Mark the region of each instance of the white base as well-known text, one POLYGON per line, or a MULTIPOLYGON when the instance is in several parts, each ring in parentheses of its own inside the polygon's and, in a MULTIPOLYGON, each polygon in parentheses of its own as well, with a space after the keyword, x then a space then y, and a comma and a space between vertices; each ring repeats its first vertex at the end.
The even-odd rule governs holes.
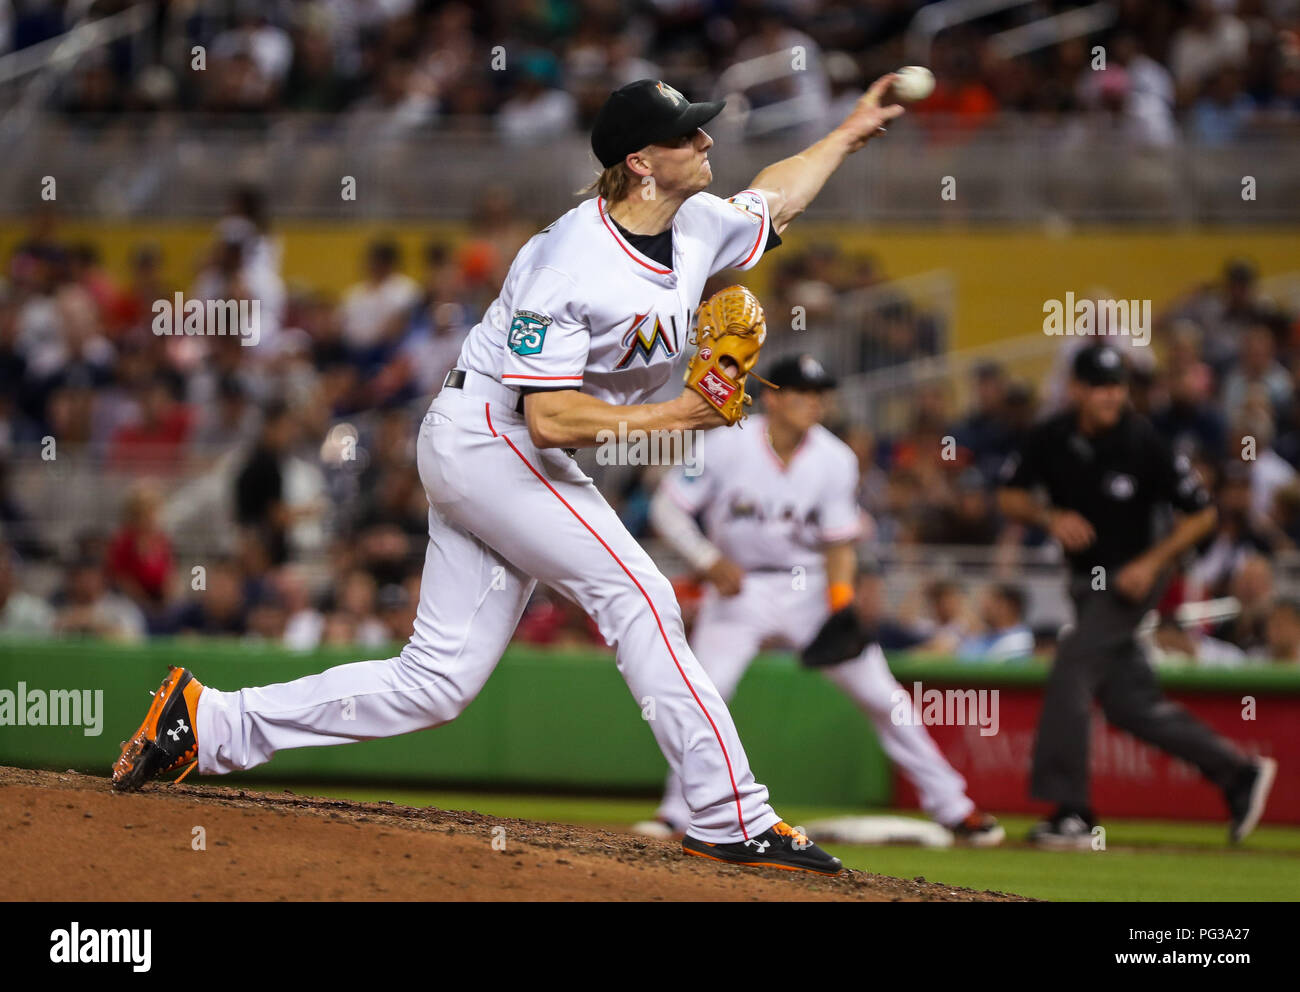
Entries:
POLYGON ((898 816, 874 816, 864 815, 833 818, 812 822, 802 826, 809 837, 819 843, 841 843, 863 845, 907 844, 939 848, 953 846, 953 835, 944 827, 929 820, 898 816))

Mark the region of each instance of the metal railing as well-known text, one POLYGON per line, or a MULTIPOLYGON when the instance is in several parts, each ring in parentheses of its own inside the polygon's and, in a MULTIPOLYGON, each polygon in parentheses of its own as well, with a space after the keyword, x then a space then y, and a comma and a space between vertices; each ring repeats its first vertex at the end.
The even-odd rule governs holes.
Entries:
MULTIPOLYGON (((815 128, 822 123, 819 118, 830 99, 830 87, 824 75, 807 72, 790 51, 783 50, 734 63, 721 73, 714 86, 713 98, 727 101, 725 120, 732 122, 750 139, 793 129, 815 128), (778 91, 788 88, 794 95, 755 107, 748 96, 750 92, 773 84, 778 91)), ((799 53, 800 57, 820 59, 822 55, 813 44, 811 52, 799 53)))
POLYGON ((837 294, 825 318, 808 316, 806 330, 777 330, 785 315, 768 313, 769 339, 764 348, 764 362, 769 365, 786 356, 807 353, 813 355, 842 378, 876 370, 904 368, 919 360, 947 353, 956 316, 956 283, 951 271, 935 270, 861 289, 837 294))
MULTIPOLYGON (((396 138, 375 133, 372 117, 287 115, 244 119, 238 125, 202 114, 84 118, 44 115, 20 133, 0 122, 0 144, 8 156, 0 176, 0 213, 22 214, 41 206, 41 177, 59 176, 59 210, 83 216, 170 218, 219 215, 236 181, 262 185, 278 216, 340 219, 467 219, 488 186, 505 187, 521 209, 543 224, 574 205, 577 191, 598 171, 585 134, 558 135, 541 148, 505 144, 491 133, 425 128, 396 138), (356 180, 356 199, 343 199, 340 183, 349 175, 356 180)), ((995 223, 1091 222, 1280 224, 1300 222, 1300 125, 1255 126, 1227 146, 1206 146, 1186 138, 1170 149, 1136 145, 1120 123, 1081 115, 1062 121, 1006 114, 973 127, 960 120, 909 115, 890 127, 890 134, 846 162, 807 211, 810 218, 858 222, 995 223), (1242 199, 1242 180, 1253 176, 1255 199, 1242 199)), ((801 141, 771 138, 749 141, 721 122, 711 156, 718 193, 744 188, 765 165, 801 150, 801 141)))
POLYGON ((148 4, 138 4, 99 19, 91 19, 87 16, 93 3, 84 0, 72 6, 80 7, 80 13, 73 14, 74 26, 66 32, 38 43, 0 56, 0 87, 33 74, 47 70, 59 73, 72 68, 78 59, 90 51, 141 31, 150 23, 152 12, 148 4))
POLYGON ((1085 7, 1068 10, 1000 32, 989 39, 991 47, 1003 58, 1010 59, 1059 44, 1066 40, 1094 35, 1112 26, 1119 16, 1115 5, 1103 2, 1085 7))
POLYGON ((942 390, 948 409, 955 410, 967 409, 972 372, 982 363, 995 362, 1009 379, 1038 383, 1044 382, 1060 354, 1060 340, 1045 335, 1035 334, 952 352, 945 352, 876 370, 844 377, 840 392, 845 414, 851 422, 869 425, 875 433, 888 434, 908 429, 918 392, 926 388, 942 390))
POLYGON ((909 62, 920 65, 929 65, 934 39, 941 31, 977 20, 983 17, 1028 4, 1032 0, 940 0, 922 7, 911 20, 904 37, 904 51, 909 62))

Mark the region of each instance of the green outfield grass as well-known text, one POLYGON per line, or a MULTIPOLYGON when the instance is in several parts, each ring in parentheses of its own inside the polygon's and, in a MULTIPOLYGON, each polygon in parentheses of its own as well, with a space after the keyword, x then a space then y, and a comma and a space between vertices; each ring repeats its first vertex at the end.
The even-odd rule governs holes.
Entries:
MULTIPOLYGON (((1100 901, 1300 901, 1300 828, 1264 826, 1235 849, 1226 843, 1226 823, 1193 823, 1178 821, 1106 820, 1106 852, 1046 852, 1019 846, 1033 821, 1028 816, 1002 815, 1011 846, 990 850, 829 845, 847 866, 900 877, 922 876, 928 881, 1021 894, 1049 900, 1100 901)), ((487 814, 624 829, 631 823, 653 816, 655 802, 649 799, 479 793, 354 786, 239 783, 240 787, 275 792, 288 788, 297 793, 369 801, 389 800, 403 805, 472 810, 487 814)), ((782 806, 782 815, 795 824, 833 816, 862 814, 865 810, 808 806, 782 806)))

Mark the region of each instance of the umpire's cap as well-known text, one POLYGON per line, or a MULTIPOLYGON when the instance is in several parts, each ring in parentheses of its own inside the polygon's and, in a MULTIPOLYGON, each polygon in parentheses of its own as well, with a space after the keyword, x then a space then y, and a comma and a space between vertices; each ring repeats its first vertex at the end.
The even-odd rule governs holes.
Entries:
POLYGON ((835 379, 816 358, 806 353, 781 359, 771 369, 766 377, 771 384, 778 387, 796 390, 815 391, 825 391, 834 389, 837 384, 835 379))
POLYGON ((1107 344, 1092 344, 1081 349, 1074 357, 1072 371, 1073 379, 1090 386, 1099 386, 1123 383, 1127 381, 1127 371, 1123 357, 1117 349, 1107 344))
POLYGON ((626 156, 650 144, 665 142, 689 134, 718 115, 725 105, 724 101, 692 103, 670 85, 658 80, 644 79, 627 84, 611 93, 596 116, 591 137, 592 149, 604 168, 608 168, 622 161, 626 156))

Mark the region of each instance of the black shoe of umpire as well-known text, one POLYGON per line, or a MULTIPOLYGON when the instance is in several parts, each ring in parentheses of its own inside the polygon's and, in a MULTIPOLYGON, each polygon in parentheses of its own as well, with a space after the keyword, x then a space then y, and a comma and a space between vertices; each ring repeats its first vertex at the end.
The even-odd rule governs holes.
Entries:
POLYGON ((802 833, 792 828, 782 821, 760 834, 745 841, 731 843, 713 844, 698 840, 688 835, 681 840, 685 854, 751 867, 763 867, 830 875, 838 874, 842 869, 841 861, 820 849, 802 833))
POLYGON ((1276 775, 1277 761, 1271 758, 1258 758, 1224 791, 1231 817, 1229 838, 1233 843, 1240 842, 1255 829, 1264 811, 1276 775))
POLYGON ((1030 831, 1028 838, 1031 843, 1044 848, 1058 850, 1086 850, 1091 848, 1093 823, 1091 815, 1060 809, 1051 817, 1036 824, 1030 831))

